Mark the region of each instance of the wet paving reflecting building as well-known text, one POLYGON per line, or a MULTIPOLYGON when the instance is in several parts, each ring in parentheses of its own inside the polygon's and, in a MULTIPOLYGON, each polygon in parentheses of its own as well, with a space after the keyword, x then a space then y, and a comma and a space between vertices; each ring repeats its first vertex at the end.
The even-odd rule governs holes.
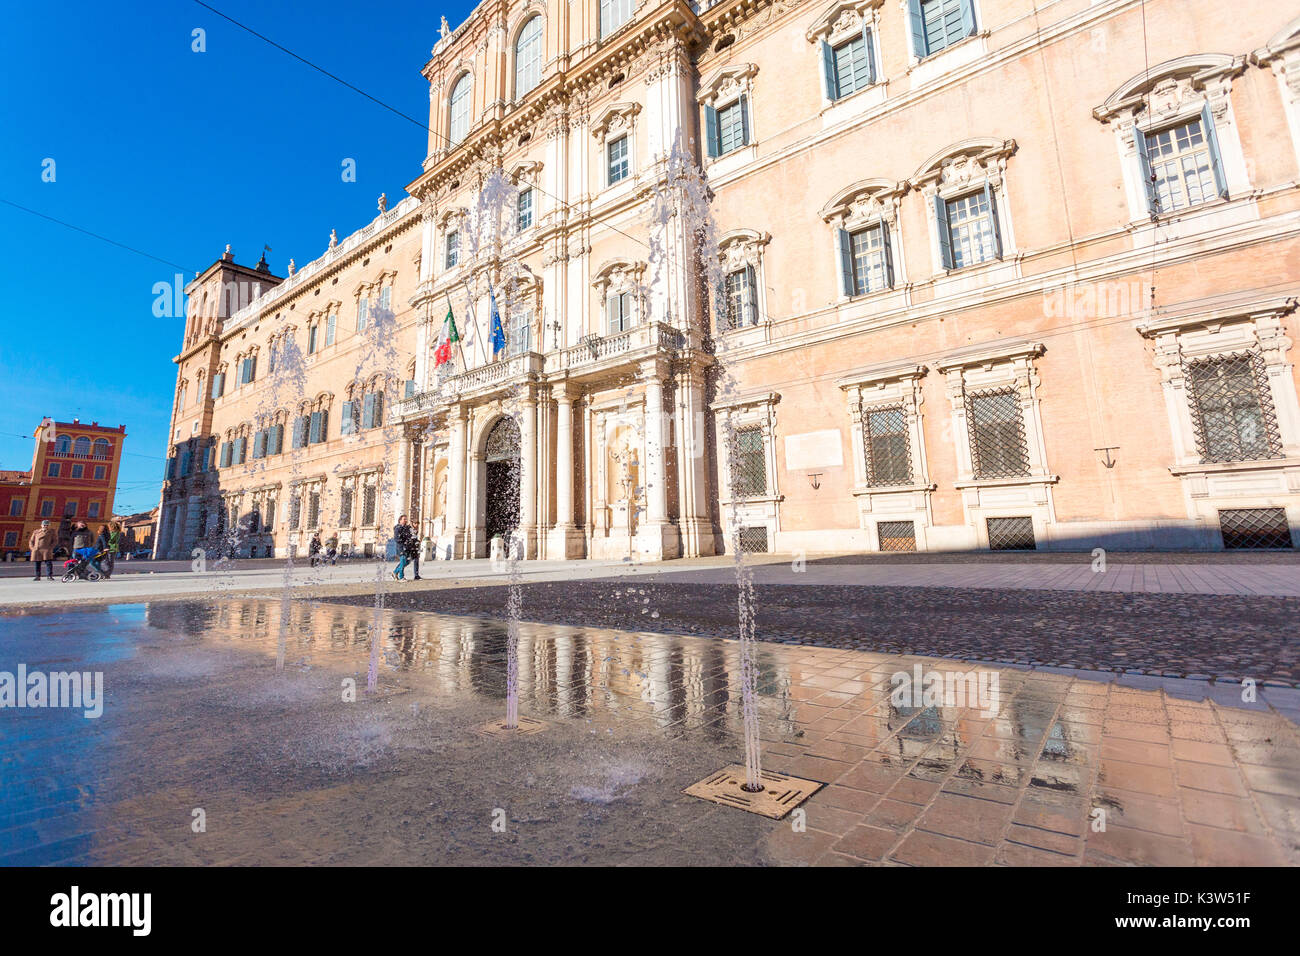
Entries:
POLYGON ((526 557, 668 557, 717 553, 733 516, 753 551, 1292 547, 1300 520, 1300 404, 1293 356, 1300 249, 1300 25, 1265 0, 1244 0, 1226 24, 1217 3, 1062 0, 1045 9, 1026 0, 742 0, 583 4, 514 0, 480 4, 462 26, 444 31, 422 71, 430 92, 428 151, 405 199, 285 279, 225 257, 192 283, 160 522, 159 553, 179 555, 216 532, 244 554, 301 552, 313 532, 359 554, 383 547, 396 514, 407 512, 439 557, 487 556, 493 538, 518 531, 526 557), (690 229, 656 203, 681 184, 682 159, 708 177, 713 234, 704 270, 690 229), (290 341, 302 360, 271 368, 290 341))

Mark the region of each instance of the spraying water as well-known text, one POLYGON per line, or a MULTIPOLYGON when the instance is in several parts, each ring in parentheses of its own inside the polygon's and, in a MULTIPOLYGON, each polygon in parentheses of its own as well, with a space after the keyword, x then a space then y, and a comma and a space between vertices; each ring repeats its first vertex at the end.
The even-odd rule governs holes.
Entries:
MULTIPOLYGON (((712 196, 705 175, 695 161, 684 135, 680 132, 667 158, 665 182, 654 189, 650 210, 651 255, 650 264, 654 274, 668 289, 664 320, 669 320, 674 288, 678 290, 680 301, 686 303, 699 275, 708 291, 707 302, 715 319, 725 316, 725 288, 711 204, 712 196), (679 274, 680 264, 684 264, 686 274, 679 274)), ((746 756, 746 791, 762 791, 760 743, 756 693, 755 627, 753 574, 744 559, 739 515, 733 505, 727 523, 728 545, 732 553, 737 588, 742 714, 746 756)), ((737 383, 730 368, 729 339, 724 335, 713 336, 715 363, 715 387, 717 396, 724 400, 737 392, 737 383)), ((743 476, 734 463, 739 461, 737 431, 729 414, 722 419, 722 440, 727 451, 730 498, 733 503, 743 498, 743 476)), ((700 317, 700 324, 707 330, 708 315, 700 317)), ((721 321, 714 325, 721 332, 721 321)))

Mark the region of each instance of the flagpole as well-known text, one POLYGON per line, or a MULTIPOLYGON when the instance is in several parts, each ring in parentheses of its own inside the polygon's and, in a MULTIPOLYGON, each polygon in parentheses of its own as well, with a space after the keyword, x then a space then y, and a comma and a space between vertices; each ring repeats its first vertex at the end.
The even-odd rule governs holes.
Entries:
MULTIPOLYGON (((456 344, 460 354, 462 365, 462 372, 468 370, 464 355, 463 346, 463 337, 458 334, 456 344)), ((449 292, 444 292, 448 303, 449 315, 450 313, 454 324, 454 309, 450 299, 449 292)))

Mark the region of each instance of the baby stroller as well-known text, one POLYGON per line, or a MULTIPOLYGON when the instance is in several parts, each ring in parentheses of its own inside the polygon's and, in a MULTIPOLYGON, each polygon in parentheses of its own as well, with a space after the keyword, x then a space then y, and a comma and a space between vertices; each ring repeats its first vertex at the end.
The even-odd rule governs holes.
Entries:
POLYGON ((101 580, 105 575, 93 564, 109 554, 107 550, 98 552, 92 548, 82 548, 76 550, 73 557, 65 562, 62 579, 63 583, 70 583, 79 579, 93 582, 101 580))

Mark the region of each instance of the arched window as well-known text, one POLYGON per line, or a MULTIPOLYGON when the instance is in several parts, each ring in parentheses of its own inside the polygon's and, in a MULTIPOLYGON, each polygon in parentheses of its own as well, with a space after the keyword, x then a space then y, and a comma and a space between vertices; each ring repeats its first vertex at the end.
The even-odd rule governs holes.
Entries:
POLYGON ((541 75, 542 45, 542 17, 538 15, 531 18, 520 31, 515 46, 515 99, 521 98, 538 85, 541 75))
POLYGON ((56 440, 55 454, 62 456, 66 456, 71 452, 72 444, 70 437, 66 435, 59 435, 56 440))
POLYGON ((94 443, 94 458, 106 459, 109 454, 110 444, 107 439, 99 438, 94 443))
POLYGON ((90 439, 84 436, 76 439, 74 445, 74 455, 78 457, 85 457, 89 456, 90 450, 90 439))
POLYGON ((450 100, 450 140, 452 144, 460 143, 467 135, 469 130, 470 110, 470 97, 472 81, 468 73, 461 76, 453 88, 450 100))

